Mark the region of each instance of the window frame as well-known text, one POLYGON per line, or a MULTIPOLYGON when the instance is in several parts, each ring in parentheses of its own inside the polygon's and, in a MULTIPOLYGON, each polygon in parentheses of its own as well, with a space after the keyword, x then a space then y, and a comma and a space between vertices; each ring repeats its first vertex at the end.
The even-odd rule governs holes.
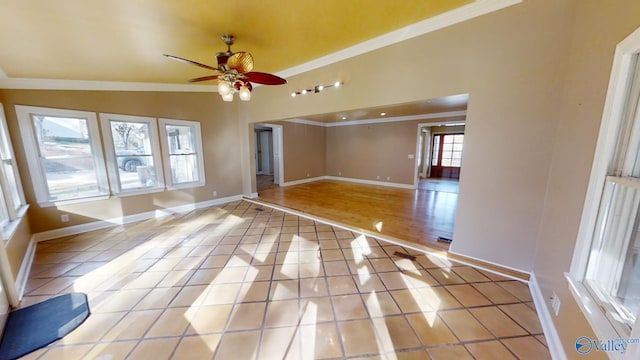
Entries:
POLYGON ((102 129, 103 141, 105 152, 110 185, 112 194, 120 197, 127 196, 161 192, 165 190, 162 155, 159 142, 158 127, 157 119, 154 117, 148 117, 107 113, 100 113, 99 116, 102 129), (111 121, 139 123, 143 123, 148 125, 150 132, 149 137, 151 141, 151 156, 153 160, 154 167, 154 171, 157 181, 155 186, 151 187, 138 187, 130 189, 123 189, 120 181, 118 161, 115 151, 114 140, 112 134, 111 121))
MULTIPOLYGON (((596 335, 599 339, 630 338, 640 338, 640 316, 636 316, 636 320, 629 334, 621 333, 621 328, 608 319, 609 310, 602 302, 600 298, 591 292, 585 283, 588 269, 590 255, 595 238, 594 234, 598 225, 598 215, 602 200, 607 198, 605 185, 611 165, 620 157, 614 155, 620 152, 618 136, 625 117, 625 106, 633 78, 632 62, 635 56, 640 53, 640 28, 638 28, 616 47, 610 81, 608 89, 588 186, 578 234, 570 269, 565 275, 571 292, 596 335)), ((640 357, 640 347, 630 347, 624 355, 613 352, 607 353, 611 358, 622 359, 635 359, 640 357)), ((622 147, 628 150, 628 143, 622 147)))
POLYGON ((12 169, 13 176, 9 176, 5 170, 5 166, 0 166, 0 205, 3 217, 0 223, 1 232, 3 240, 7 241, 11 238, 17 229, 19 222, 25 215, 29 206, 26 201, 17 164, 15 160, 15 155, 6 120, 3 104, 0 102, 0 148, 0 163, 8 162, 12 169), (16 194, 11 194, 13 188, 16 194), (14 197, 19 201, 16 203, 14 197), (9 183, 13 181, 13 186, 9 183))
POLYGON ((97 116, 95 112, 21 105, 15 105, 16 114, 30 174, 34 189, 36 200, 41 207, 51 207, 66 204, 109 199, 110 191, 102 147, 97 116), (86 118, 89 138, 95 169, 98 191, 95 195, 56 200, 51 198, 45 172, 39 154, 39 150, 33 125, 32 114, 44 115, 54 117, 86 118))
POLYGON ((165 171, 165 185, 168 190, 198 187, 206 185, 204 162, 204 155, 202 141, 202 136, 200 122, 196 121, 159 118, 160 137, 165 171), (173 180, 172 172, 170 147, 167 138, 167 133, 166 128, 168 125, 193 127, 195 132, 194 137, 195 145, 197 153, 197 168, 200 176, 198 181, 187 182, 175 184, 173 180))

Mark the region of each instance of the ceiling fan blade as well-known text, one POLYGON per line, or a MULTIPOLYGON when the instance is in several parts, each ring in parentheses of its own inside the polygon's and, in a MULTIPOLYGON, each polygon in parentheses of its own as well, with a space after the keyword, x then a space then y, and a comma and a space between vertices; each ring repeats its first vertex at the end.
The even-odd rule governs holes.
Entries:
POLYGON ((167 54, 162 54, 165 56, 170 59, 185 63, 194 65, 205 68, 207 69, 216 71, 220 71, 219 69, 205 64, 200 63, 190 60, 167 54))
POLYGON ((235 69, 238 73, 243 74, 250 72, 253 68, 254 64, 253 58, 251 54, 247 52, 238 52, 229 57, 227 61, 227 64, 231 69, 235 69))
POLYGON ((212 80, 216 80, 218 79, 218 75, 211 75, 207 76, 191 79, 188 81, 192 83, 194 82, 198 82, 212 80))
POLYGON ((269 85, 281 85, 287 83, 286 79, 279 77, 275 75, 266 73, 258 72, 249 72, 245 74, 249 81, 260 84, 269 85))

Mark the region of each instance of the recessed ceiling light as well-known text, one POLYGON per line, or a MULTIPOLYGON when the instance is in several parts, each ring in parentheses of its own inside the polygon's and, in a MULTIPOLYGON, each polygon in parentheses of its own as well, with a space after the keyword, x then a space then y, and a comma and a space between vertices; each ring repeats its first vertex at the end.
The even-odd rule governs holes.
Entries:
POLYGON ((382 112, 381 111, 380 116, 386 116, 386 112, 382 112))
POLYGON ((346 120, 348 118, 346 116, 342 116, 341 118, 342 120, 346 120))

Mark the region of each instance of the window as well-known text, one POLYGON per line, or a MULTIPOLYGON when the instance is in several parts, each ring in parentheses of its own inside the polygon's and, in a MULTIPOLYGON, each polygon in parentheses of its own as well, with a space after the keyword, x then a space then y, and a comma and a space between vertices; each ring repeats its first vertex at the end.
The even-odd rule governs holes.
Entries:
POLYGON ((459 167, 461 166, 461 162, 463 146, 464 134, 434 134, 434 141, 432 156, 432 166, 459 167), (442 148, 440 151, 440 144, 442 144, 442 148))
POLYGON ((13 150, 7 127, 3 106, 0 103, 0 159, 1 163, 0 170, 0 227, 2 230, 3 239, 8 239, 17 227, 17 220, 25 214, 28 207, 25 200, 18 170, 15 163, 13 150))
POLYGON ((10 139, 2 104, 0 104, 0 115, 2 119, 0 126, 0 157, 2 164, 2 189, 8 194, 10 206, 10 212, 13 213, 17 212, 26 204, 19 174, 14 158, 13 148, 10 139))
POLYGON ((108 197, 109 190, 102 151, 100 143, 96 113, 77 111, 16 105, 16 109, 20 130, 37 201, 42 206, 52 206, 61 201, 71 201, 92 200, 108 197))
POLYGON ((433 166, 437 166, 439 165, 440 151, 440 142, 441 136, 435 135, 434 136, 433 141, 432 160, 431 165, 433 166))
POLYGON ((592 250, 588 260, 584 284, 607 309, 606 314, 617 328, 627 336, 635 321, 640 305, 640 236, 638 232, 640 224, 640 166, 638 160, 640 153, 640 134, 638 134, 640 123, 640 113, 637 109, 640 92, 640 62, 635 54, 632 67, 633 80, 624 105, 625 111, 619 124, 615 147, 607 170, 591 246, 592 250))
POLYGON ((459 179, 463 147, 464 134, 433 134, 433 147, 431 157, 431 169, 430 174, 432 177, 455 178, 459 179))
POLYGON ((615 59, 595 156, 576 247, 570 271, 567 275, 572 292, 597 335, 602 339, 638 337, 640 330, 638 315, 640 311, 640 92, 640 29, 617 47, 615 59))
POLYGON ((442 166, 461 167, 461 162, 464 134, 456 134, 454 135, 444 135, 443 139, 442 160, 442 166))
POLYGON ((162 140, 165 168, 168 173, 166 179, 168 188, 179 188, 205 185, 203 156, 201 138, 200 124, 197 122, 180 120, 160 119, 160 128, 162 140))
POLYGON ((113 193, 121 195, 128 194, 137 194, 163 190, 164 186, 156 119, 154 118, 100 113, 100 117, 108 164, 109 177, 113 193))

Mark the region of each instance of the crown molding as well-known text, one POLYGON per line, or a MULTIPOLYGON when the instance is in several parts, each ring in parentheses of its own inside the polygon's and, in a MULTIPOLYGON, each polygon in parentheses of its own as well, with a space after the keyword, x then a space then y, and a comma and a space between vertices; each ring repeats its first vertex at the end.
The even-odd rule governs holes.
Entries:
POLYGON ((80 90, 113 91, 147 91, 162 92, 166 91, 175 92, 213 92, 217 91, 217 87, 213 85, 172 84, 166 83, 121 82, 103 81, 73 80, 51 79, 11 78, 6 77, 4 78, 0 77, 0 89, 17 89, 40 90, 80 90))
POLYGON ((384 123, 408 121, 421 120, 435 119, 453 117, 466 116, 467 110, 457 111, 434 113, 423 114, 404 116, 384 118, 368 119, 334 122, 325 123, 301 118, 287 119, 283 121, 294 123, 323 127, 332 127, 347 126, 367 124, 384 123))
POLYGON ((522 0, 476 0, 475 2, 436 16, 402 28, 358 44, 294 67, 290 68, 278 73, 277 75, 285 78, 296 75, 338 62, 400 42, 432 32, 470 19, 496 11, 522 2, 522 0))
MULTIPOLYGON (((467 5, 405 27, 300 65, 275 73, 279 76, 284 78, 296 75, 360 55, 450 26, 470 19, 496 11, 522 2, 522 0, 477 0, 467 5)), ((212 85, 174 84, 164 83, 117 82, 101 81, 19 78, 7 77, 5 73, 0 68, 0 89, 60 90, 130 91, 211 92, 217 91, 217 87, 212 85)))

